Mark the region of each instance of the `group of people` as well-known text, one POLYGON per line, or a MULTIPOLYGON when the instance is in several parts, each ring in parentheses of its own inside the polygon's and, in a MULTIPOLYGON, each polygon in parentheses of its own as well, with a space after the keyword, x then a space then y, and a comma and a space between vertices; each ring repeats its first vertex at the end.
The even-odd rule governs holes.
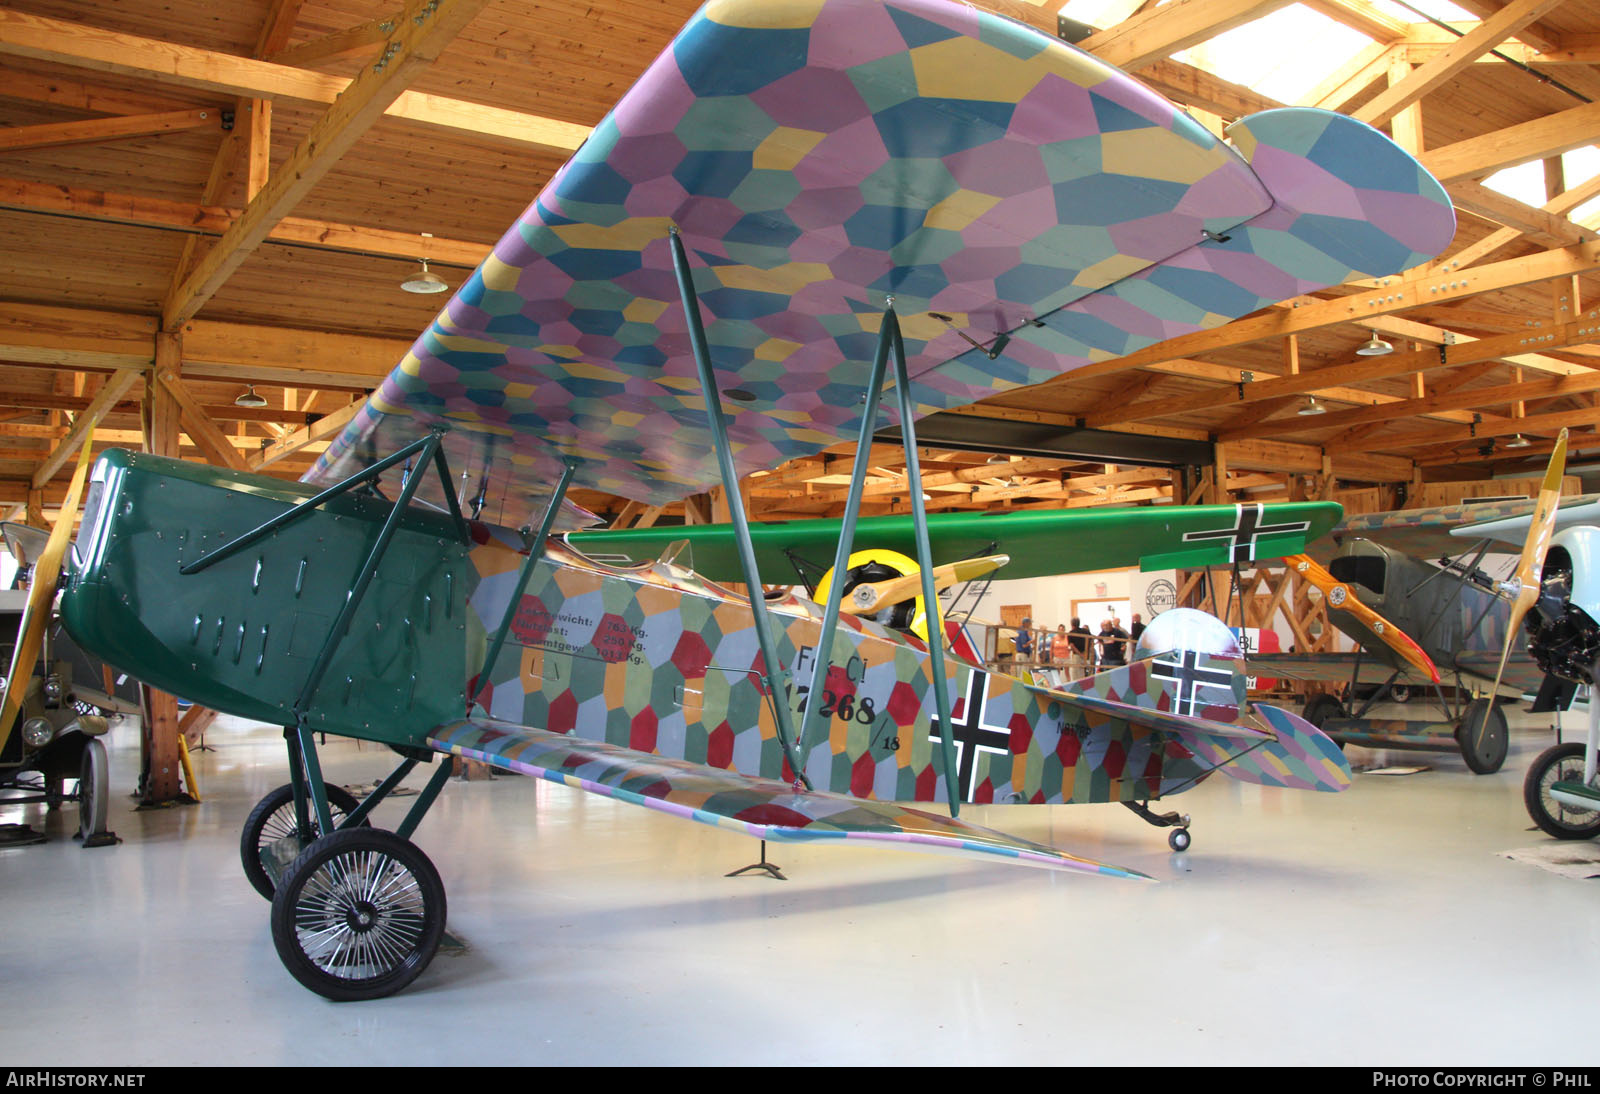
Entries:
POLYGON ((1139 613, 1133 613, 1130 629, 1124 630, 1115 615, 1103 620, 1098 633, 1091 632, 1077 617, 1072 618, 1070 627, 1060 623, 1054 633, 1033 627, 1031 618, 1023 618, 1014 638, 1015 662, 1063 668, 1071 679, 1079 679, 1103 668, 1126 664, 1145 626, 1139 613))

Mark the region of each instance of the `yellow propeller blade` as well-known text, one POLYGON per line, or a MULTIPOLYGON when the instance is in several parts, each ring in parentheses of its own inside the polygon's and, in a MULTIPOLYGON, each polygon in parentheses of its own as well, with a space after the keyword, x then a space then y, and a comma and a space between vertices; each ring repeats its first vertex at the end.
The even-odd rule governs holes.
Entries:
POLYGON ((1323 592, 1330 605, 1350 613, 1371 630, 1398 655, 1435 683, 1439 682, 1440 676, 1434 663, 1424 650, 1405 632, 1361 601, 1347 584, 1339 581, 1327 570, 1307 555, 1286 556, 1285 561, 1323 592))
MULTIPOLYGON (((876 582, 857 585, 841 605, 841 611, 850 614, 864 614, 878 610, 881 606, 914 597, 922 592, 922 577, 917 571, 909 574, 876 582)), ((990 573, 1009 562, 1009 556, 1002 554, 963 560, 933 569, 934 589, 939 590, 958 582, 971 581, 990 573)))
POLYGON ((46 545, 34 565, 29 596, 9 670, 4 698, 0 705, 0 751, 6 746, 13 724, 18 720, 23 700, 32 685, 35 665, 39 656, 45 631, 48 625, 65 552, 70 540, 84 483, 88 472, 93 431, 85 439, 68 493, 46 545), (27 672, 26 678, 19 681, 19 672, 27 672))
MULTIPOLYGON (((1566 429, 1561 429, 1537 499, 1521 554, 1513 574, 1500 588, 1513 597, 1505 641, 1489 698, 1492 704, 1498 691, 1506 664, 1526 613, 1538 600, 1543 563, 1552 537, 1561 495, 1561 482, 1565 469, 1568 436, 1566 429)), ((1480 738, 1486 730, 1489 720, 1486 716, 1479 728, 1480 738)))

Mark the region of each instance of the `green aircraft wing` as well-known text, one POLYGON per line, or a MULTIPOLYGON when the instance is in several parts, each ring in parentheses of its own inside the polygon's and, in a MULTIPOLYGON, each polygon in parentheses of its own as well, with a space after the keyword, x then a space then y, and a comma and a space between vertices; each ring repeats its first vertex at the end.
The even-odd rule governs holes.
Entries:
MULTIPOLYGON (((1343 515, 1341 506, 1330 501, 1274 504, 1170 506, 936 514, 927 521, 934 566, 982 554, 1005 553, 1012 559, 997 575, 1006 580, 1140 565, 1145 570, 1198 567, 1273 558, 1303 552, 1307 543, 1327 533, 1343 515)), ((732 526, 719 523, 568 533, 568 545, 596 559, 634 565, 655 560, 669 545, 685 540, 689 547, 678 559, 711 580, 742 581, 732 526)), ((777 581, 800 571, 798 561, 820 568, 830 564, 840 536, 840 519, 752 523, 751 534, 759 567, 777 581)), ((874 516, 858 520, 855 549, 884 548, 915 556, 915 543, 911 516, 874 516)))

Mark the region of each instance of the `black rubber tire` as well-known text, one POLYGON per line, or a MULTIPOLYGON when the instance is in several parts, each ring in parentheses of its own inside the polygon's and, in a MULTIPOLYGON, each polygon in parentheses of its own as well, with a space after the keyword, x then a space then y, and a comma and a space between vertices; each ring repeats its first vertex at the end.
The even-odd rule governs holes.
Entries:
POLYGON ((94 843, 94 837, 104 837, 106 829, 109 795, 109 762, 104 744, 97 737, 90 737, 85 743, 81 759, 79 784, 77 793, 80 824, 79 835, 87 845, 94 843))
POLYGON ((1188 828, 1173 828, 1169 833, 1168 840, 1170 849, 1175 852, 1183 852, 1188 850, 1191 845, 1191 838, 1188 828))
POLYGON ((1395 684, 1390 686, 1389 691, 1389 697, 1392 702, 1399 704, 1404 704, 1408 702, 1412 696, 1412 687, 1408 684, 1395 684))
MULTIPOLYGON (((241 861, 246 878, 259 894, 270 901, 274 896, 274 885, 261 860, 261 849, 267 844, 291 834, 295 826, 293 786, 285 783, 264 796, 251 811, 242 829, 240 847, 241 861)), ((329 784, 326 788, 332 818, 336 826, 359 806, 357 799, 340 786, 329 784)), ((316 831, 317 821, 313 815, 311 822, 313 830, 303 843, 308 846, 320 833, 316 831)))
POLYGON ((1505 716, 1498 703, 1489 699, 1477 699, 1468 704, 1456 733, 1459 748, 1467 765, 1474 773, 1482 775, 1493 774, 1502 767, 1508 753, 1509 735, 1505 716))
POLYGON ((1585 746, 1582 742, 1567 742, 1547 749, 1538 756, 1530 767, 1524 781, 1524 802, 1530 816, 1541 830, 1557 839, 1570 840, 1590 839, 1600 834, 1600 810, 1580 810, 1549 798, 1548 788, 1556 782, 1583 782, 1585 746))
POLYGON ((1338 698, 1329 694, 1323 693, 1312 697, 1305 706, 1301 716, 1319 730, 1329 718, 1346 716, 1345 708, 1338 698))
POLYGON ((313 842, 290 867, 272 904, 271 931, 280 959, 297 981, 314 992, 336 1002, 372 999, 393 994, 410 984, 431 962, 443 935, 447 911, 444 887, 433 864, 419 848, 392 832, 359 827, 336 831, 313 842))

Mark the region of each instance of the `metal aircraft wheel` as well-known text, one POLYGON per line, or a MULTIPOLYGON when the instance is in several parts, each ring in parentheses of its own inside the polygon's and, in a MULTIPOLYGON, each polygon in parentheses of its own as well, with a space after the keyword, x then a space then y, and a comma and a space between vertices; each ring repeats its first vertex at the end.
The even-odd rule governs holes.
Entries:
POLYGON ((1169 832, 1168 840, 1170 849, 1176 852, 1184 852, 1191 846, 1191 837, 1187 828, 1175 828, 1169 832))
POLYGON ((1404 704, 1408 702, 1413 694, 1410 685, 1402 684, 1396 684, 1389 687, 1389 696, 1390 700, 1398 704, 1404 704))
POLYGON ((109 788, 109 764, 104 744, 97 738, 92 737, 87 740, 82 754, 78 795, 80 823, 79 833, 87 847, 105 841, 109 788))
POLYGON ((305 987, 336 1002, 381 998, 404 988, 425 969, 437 950, 445 927, 446 901, 443 885, 433 864, 416 846, 390 831, 357 827, 318 838, 291 866, 272 902, 271 928, 275 946, 287 970, 305 987))
POLYGON ((1502 767, 1508 752, 1508 728, 1504 714, 1496 703, 1489 699, 1479 699, 1469 703, 1457 730, 1457 741, 1466 764, 1475 774, 1492 774, 1502 767))
MULTIPOLYGON (((269 900, 273 899, 275 886, 262 861, 262 851, 271 844, 295 834, 297 825, 292 784, 284 784, 267 794, 253 809, 242 828, 240 848, 241 860, 246 878, 259 894, 269 900)), ((329 784, 326 788, 332 819, 336 826, 357 808, 359 802, 340 786, 329 784)), ((311 819, 311 832, 302 835, 302 850, 320 834, 314 815, 311 819)))
POLYGON ((1568 742, 1551 747, 1540 754, 1531 765, 1524 782, 1524 801, 1529 814, 1540 829, 1558 839, 1570 840, 1587 839, 1600 835, 1600 811, 1578 808, 1556 800, 1550 794, 1550 788, 1557 782, 1582 783, 1584 774, 1585 744, 1578 742, 1568 742))

